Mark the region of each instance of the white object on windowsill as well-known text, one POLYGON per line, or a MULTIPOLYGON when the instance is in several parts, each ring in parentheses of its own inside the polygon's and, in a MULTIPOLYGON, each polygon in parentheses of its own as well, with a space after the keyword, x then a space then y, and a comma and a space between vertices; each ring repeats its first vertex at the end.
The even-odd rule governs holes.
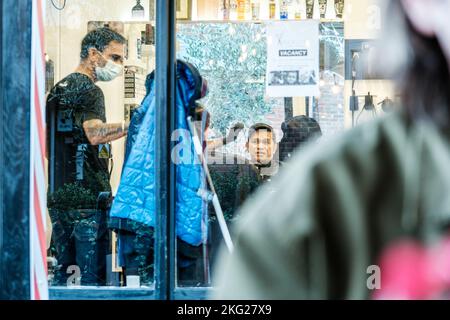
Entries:
POLYGON ((127 287, 130 288, 139 288, 140 286, 140 277, 138 276, 127 276, 126 279, 127 287))

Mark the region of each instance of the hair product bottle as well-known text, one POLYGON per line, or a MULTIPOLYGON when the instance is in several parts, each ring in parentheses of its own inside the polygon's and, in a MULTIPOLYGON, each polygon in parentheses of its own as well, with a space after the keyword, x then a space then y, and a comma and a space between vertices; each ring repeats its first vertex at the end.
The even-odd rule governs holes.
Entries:
POLYGON ((252 20, 259 20, 260 18, 260 1, 258 0, 252 0, 251 6, 252 20))
POLYGON ((238 0, 237 3, 237 19, 240 20, 245 20, 245 15, 246 9, 245 11, 246 5, 246 1, 244 0, 238 0))
POLYGON ((319 4, 320 18, 322 19, 326 17, 327 7, 327 0, 319 0, 319 4))
POLYGON ((295 0, 295 2, 293 6, 295 19, 297 20, 301 20, 302 18, 302 7, 300 1, 301 0, 295 0))
POLYGON ((280 19, 283 20, 287 20, 289 17, 288 11, 289 7, 288 8, 287 0, 280 0, 280 19))
POLYGON ((230 0, 219 0, 219 9, 220 7, 219 14, 219 19, 225 20, 225 21, 230 19, 230 0))
POLYGON ((237 14, 238 0, 230 0, 230 10, 229 8, 230 14, 230 20, 236 20, 237 18, 237 14))

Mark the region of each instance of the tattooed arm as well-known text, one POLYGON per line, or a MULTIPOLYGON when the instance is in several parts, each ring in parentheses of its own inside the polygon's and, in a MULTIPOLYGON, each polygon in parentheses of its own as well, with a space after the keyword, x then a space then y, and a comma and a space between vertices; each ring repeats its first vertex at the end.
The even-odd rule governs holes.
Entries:
POLYGON ((128 130, 128 124, 125 124, 124 131, 122 128, 122 123, 108 124, 104 123, 98 119, 94 119, 83 122, 83 128, 85 132, 87 138, 92 145, 96 145, 108 143, 112 141, 116 140, 126 135, 128 130))

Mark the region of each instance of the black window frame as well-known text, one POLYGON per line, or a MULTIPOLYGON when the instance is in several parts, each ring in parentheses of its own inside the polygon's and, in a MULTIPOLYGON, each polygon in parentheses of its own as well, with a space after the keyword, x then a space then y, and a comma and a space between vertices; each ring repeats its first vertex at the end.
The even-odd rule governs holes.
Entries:
POLYGON ((31 91, 31 48, 32 2, 28 0, 1 0, 0 5, 0 105, 0 300, 20 300, 31 299, 30 282, 30 157, 30 153, 25 150, 31 150, 30 137, 31 91))

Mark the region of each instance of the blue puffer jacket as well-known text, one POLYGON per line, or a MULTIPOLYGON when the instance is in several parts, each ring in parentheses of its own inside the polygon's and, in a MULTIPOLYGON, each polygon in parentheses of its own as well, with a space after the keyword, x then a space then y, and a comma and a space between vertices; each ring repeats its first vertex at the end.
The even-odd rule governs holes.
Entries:
MULTIPOLYGON (((130 221, 142 226, 155 227, 156 204, 155 185, 155 173, 158 169, 155 164, 155 136, 155 88, 153 74, 147 78, 147 94, 141 106, 134 112, 127 139, 125 162, 119 187, 110 212, 110 228, 130 230, 130 221)), ((201 244, 206 231, 202 226, 203 214, 207 205, 197 194, 198 190, 205 187, 202 168, 195 153, 187 122, 187 116, 195 101, 201 97, 201 78, 197 70, 193 66, 178 60, 177 68, 176 123, 177 133, 176 138, 178 143, 173 151, 183 163, 177 163, 176 170, 176 231, 179 238, 192 245, 196 246, 201 244)))

